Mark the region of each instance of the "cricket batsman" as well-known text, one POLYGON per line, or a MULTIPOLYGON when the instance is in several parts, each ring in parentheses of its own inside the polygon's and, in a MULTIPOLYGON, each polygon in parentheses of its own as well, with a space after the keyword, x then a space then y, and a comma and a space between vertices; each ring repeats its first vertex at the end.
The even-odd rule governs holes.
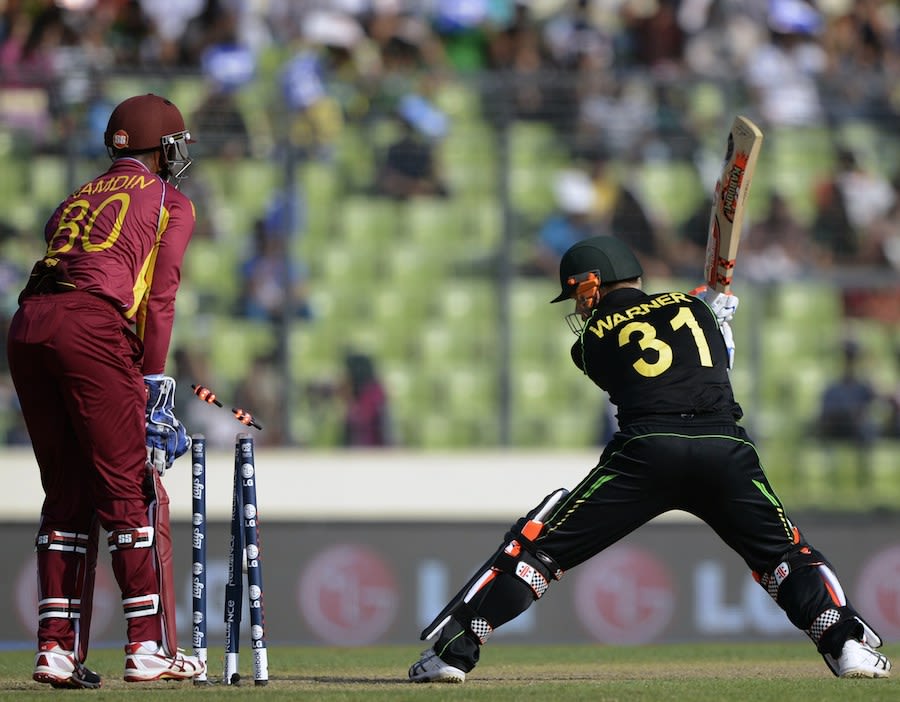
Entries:
POLYGON ((883 641, 848 600, 833 567, 789 518, 764 473, 757 450, 739 422, 743 412, 733 396, 729 375, 734 347, 729 323, 738 307, 738 297, 713 291, 644 293, 641 266, 629 247, 614 237, 598 236, 576 243, 562 257, 559 269, 561 293, 550 302, 575 301, 575 311, 566 318, 578 337, 570 351, 575 366, 607 393, 617 409, 619 429, 603 451, 598 463, 575 488, 556 490, 510 527, 497 550, 421 634, 433 643, 408 670, 410 681, 462 683, 478 663, 481 649, 496 629, 518 616, 565 574, 657 516, 671 510, 683 510, 703 520, 734 550, 795 626, 807 634, 833 674, 842 678, 887 678, 892 663, 876 650, 883 641))

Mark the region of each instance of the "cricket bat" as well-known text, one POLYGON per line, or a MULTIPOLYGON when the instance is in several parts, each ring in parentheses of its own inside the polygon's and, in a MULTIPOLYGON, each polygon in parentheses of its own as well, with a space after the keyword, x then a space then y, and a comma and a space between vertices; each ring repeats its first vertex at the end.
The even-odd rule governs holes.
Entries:
POLYGON ((729 292, 741 236, 746 204, 754 171, 763 140, 763 133, 749 118, 736 116, 728 136, 724 164, 715 188, 709 226, 704 272, 706 285, 711 289, 725 293, 729 292))

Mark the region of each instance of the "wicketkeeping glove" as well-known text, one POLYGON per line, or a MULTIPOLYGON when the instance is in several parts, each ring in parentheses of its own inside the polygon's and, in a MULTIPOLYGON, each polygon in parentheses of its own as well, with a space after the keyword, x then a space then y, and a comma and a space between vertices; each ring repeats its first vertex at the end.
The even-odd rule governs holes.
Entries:
POLYGON ((147 391, 146 420, 146 442, 148 462, 162 475, 173 465, 174 460, 190 450, 192 441, 183 424, 174 417, 174 406, 175 382, 173 378, 163 375, 149 375, 143 377, 147 391))

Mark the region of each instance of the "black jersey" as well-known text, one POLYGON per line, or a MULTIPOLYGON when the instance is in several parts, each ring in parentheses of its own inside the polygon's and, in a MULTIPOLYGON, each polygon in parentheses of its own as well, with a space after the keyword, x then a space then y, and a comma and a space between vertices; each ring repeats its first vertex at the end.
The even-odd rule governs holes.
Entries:
POLYGON ((616 407, 619 424, 623 426, 650 415, 722 415, 740 419, 743 411, 735 401, 728 374, 728 354, 714 314, 702 300, 682 292, 668 292, 649 295, 637 288, 619 288, 608 293, 602 298, 572 349, 573 362, 607 393, 616 407))

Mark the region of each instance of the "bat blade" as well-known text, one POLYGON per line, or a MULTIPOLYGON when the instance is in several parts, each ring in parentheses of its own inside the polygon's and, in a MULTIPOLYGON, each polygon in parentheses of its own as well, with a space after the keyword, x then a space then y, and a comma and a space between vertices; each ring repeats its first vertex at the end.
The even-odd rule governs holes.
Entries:
POLYGON ((743 116, 736 116, 728 136, 726 152, 723 167, 715 188, 709 226, 704 272, 706 286, 721 292, 729 292, 742 231, 746 201, 749 194, 751 182, 763 141, 763 133, 751 120, 743 116))

